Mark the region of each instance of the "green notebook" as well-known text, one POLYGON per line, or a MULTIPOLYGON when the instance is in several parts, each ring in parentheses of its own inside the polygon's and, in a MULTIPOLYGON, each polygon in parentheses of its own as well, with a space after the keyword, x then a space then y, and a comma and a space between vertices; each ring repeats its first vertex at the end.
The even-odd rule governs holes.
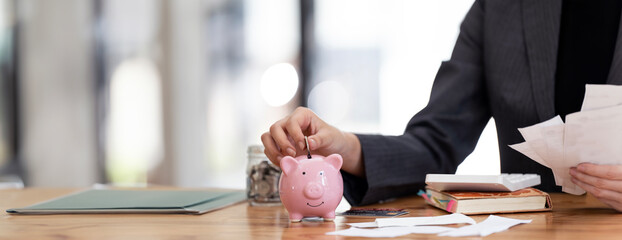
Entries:
POLYGON ((16 208, 5 210, 9 213, 18 214, 57 214, 80 213, 181 213, 200 214, 221 208, 246 200, 246 194, 242 191, 197 191, 153 190, 98 190, 92 189, 64 196, 37 204, 22 208, 16 208))

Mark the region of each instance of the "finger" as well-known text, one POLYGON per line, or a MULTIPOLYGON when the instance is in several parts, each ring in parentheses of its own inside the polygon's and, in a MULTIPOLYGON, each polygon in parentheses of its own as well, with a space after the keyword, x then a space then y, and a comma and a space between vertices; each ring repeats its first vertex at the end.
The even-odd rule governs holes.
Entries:
POLYGON ((576 168, 572 167, 569 172, 571 176, 582 182, 590 185, 600 189, 606 189, 616 191, 622 191, 622 181, 615 180, 611 180, 604 178, 593 176, 580 171, 576 168))
POLYGON ((608 206, 612 208, 613 208, 619 212, 622 211, 622 204, 618 199, 614 200, 603 198, 601 198, 594 196, 596 199, 608 206))
POLYGON ((300 150, 304 150, 306 147, 306 145, 304 141, 304 136, 303 129, 300 123, 299 124, 299 120, 290 118, 290 119, 286 124, 286 129, 290 136, 293 142, 297 145, 300 150))
POLYGON ((302 131, 307 128, 308 124, 302 125, 305 123, 304 120, 294 119, 295 118, 290 118, 286 125, 287 131, 292 138, 292 141, 297 144, 299 149, 301 149, 301 150, 306 148, 305 140, 305 136, 303 132, 302 131))
POLYGON ((572 177, 571 181, 579 186, 596 197, 600 199, 604 199, 614 201, 617 199, 622 199, 622 193, 615 191, 610 191, 612 190, 598 188, 572 177))
POLYGON ((305 134, 306 132, 309 136, 311 131, 308 131, 314 127, 312 125, 311 127, 312 119, 314 116, 312 112, 308 109, 302 107, 298 107, 292 114, 288 120, 286 124, 286 128, 288 132, 300 149, 302 150, 306 149, 306 144, 304 140, 305 134))
POLYGON ((296 153, 295 148, 290 141, 289 138, 286 133, 282 126, 283 120, 281 120, 274 124, 270 127, 270 134, 272 138, 276 144, 279 148, 281 153, 284 155, 288 155, 294 157, 295 157, 296 153))
POLYGON ((588 175, 613 180, 622 180, 622 166, 618 165, 600 165, 588 163, 581 163, 575 168, 579 171, 588 175))
POLYGON ((323 148, 328 148, 326 147, 331 146, 335 136, 330 136, 333 134, 328 129, 324 129, 319 131, 314 135, 308 137, 309 145, 310 150, 315 150, 323 148))
POLYGON ((280 166, 280 160, 283 156, 280 152, 277 146, 269 132, 265 132, 267 133, 262 134, 261 139, 264 146, 264 153, 268 158, 271 162, 278 166, 280 166))
POLYGON ((622 207, 618 201, 606 199, 605 199, 594 197, 603 203, 611 207, 618 209, 621 207, 622 207))
MULTIPOLYGON (((295 156, 307 155, 306 150, 302 149, 296 147, 295 150, 296 151, 295 156)), ((291 145, 295 147, 297 145, 294 141, 289 133, 288 134, 288 140, 289 140, 291 145)))

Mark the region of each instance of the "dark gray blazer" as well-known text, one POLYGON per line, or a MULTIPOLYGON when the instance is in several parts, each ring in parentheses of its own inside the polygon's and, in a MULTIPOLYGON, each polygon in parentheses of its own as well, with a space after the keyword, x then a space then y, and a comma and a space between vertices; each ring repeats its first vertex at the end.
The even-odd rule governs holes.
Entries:
MULTIPOLYGON (((345 197, 353 205, 364 205, 386 199, 415 193, 423 188, 426 173, 454 173, 457 167, 473 150, 483 129, 491 117, 495 120, 501 159, 501 171, 505 173, 539 173, 542 177, 542 184, 538 187, 545 191, 558 191, 551 171, 510 148, 507 145, 524 141, 516 129, 547 120, 555 115, 554 102, 555 73, 561 13, 561 0, 477 0, 466 16, 450 60, 442 63, 436 77, 427 107, 413 117, 407 126, 404 134, 400 136, 358 135, 361 143, 366 175, 365 179, 355 177, 344 172, 345 197)), ((608 81, 611 84, 622 84, 622 37, 618 37, 608 81)))

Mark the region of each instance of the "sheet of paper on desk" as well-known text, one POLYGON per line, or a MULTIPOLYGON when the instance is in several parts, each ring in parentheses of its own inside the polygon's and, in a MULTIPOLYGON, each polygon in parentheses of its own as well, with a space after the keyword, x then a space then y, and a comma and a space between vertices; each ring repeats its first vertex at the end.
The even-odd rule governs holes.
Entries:
POLYGON ((482 237, 487 236, 493 233, 504 231, 514 226, 519 224, 530 223, 532 220, 521 220, 502 217, 490 215, 487 219, 477 224, 466 226, 450 231, 444 232, 439 234, 439 236, 449 236, 453 237, 472 236, 480 236, 482 237))
POLYGON ((465 223, 470 224, 474 224, 476 223, 472 218, 460 213, 456 213, 452 214, 439 216, 427 217, 412 217, 396 218, 392 218, 376 219, 376 223, 378 227, 401 226, 416 226, 435 225, 458 224, 465 223))
POLYGON ((374 228, 379 226, 375 223, 377 222, 360 222, 358 223, 350 223, 346 224, 349 225, 353 227, 360 228, 374 228))
POLYGON ((622 86, 606 85, 593 85, 587 84, 585 96, 581 111, 567 115, 565 124, 558 116, 544 122, 527 127, 518 129, 526 142, 510 145, 512 148, 553 171, 555 177, 556 185, 561 186, 564 192, 579 195, 586 192, 572 182, 569 173, 569 168, 584 162, 615 165, 622 164, 622 150, 619 146, 622 141, 622 96, 622 86))
POLYGON ((373 222, 349 223, 348 225, 355 227, 361 228, 378 227, 404 227, 417 226, 436 225, 459 224, 465 223, 470 224, 475 224, 476 222, 472 218, 460 213, 455 213, 451 214, 438 216, 426 217, 414 217, 392 218, 378 218, 373 222))
POLYGON ((351 236, 362 237, 396 237, 411 234, 436 234, 446 232, 453 230, 458 228, 436 226, 413 226, 409 227, 388 227, 369 229, 364 229, 353 227, 348 229, 325 233, 328 235, 351 236))
MULTIPOLYGON (((491 215, 483 222, 477 223, 469 217, 461 214, 458 215, 453 214, 434 217, 425 217, 403 218, 411 223, 422 224, 425 226, 392 226, 372 228, 359 228, 362 227, 372 227, 375 222, 367 223, 350 223, 352 227, 348 229, 325 233, 328 235, 352 236, 365 237, 394 237, 406 235, 413 233, 416 234, 437 234, 440 236, 450 236, 454 237, 465 236, 486 236, 496 232, 504 231, 516 225, 524 223, 530 223, 532 220, 523 220, 507 218, 491 215), (435 219, 437 225, 445 225, 457 223, 466 218, 469 218, 473 224, 458 228, 453 227, 435 226, 430 226, 424 225, 431 223, 430 219, 435 219)), ((388 220, 386 219, 376 219, 376 223, 379 220, 388 220)))

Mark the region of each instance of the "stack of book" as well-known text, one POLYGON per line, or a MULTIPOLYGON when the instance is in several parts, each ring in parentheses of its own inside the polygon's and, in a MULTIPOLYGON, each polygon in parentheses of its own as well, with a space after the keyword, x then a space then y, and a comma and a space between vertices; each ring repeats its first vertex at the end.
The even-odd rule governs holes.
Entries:
POLYGON ((425 199, 428 204, 452 213, 473 214, 511 213, 518 212, 547 211, 551 210, 552 206, 549 194, 534 188, 526 188, 510 192, 485 192, 463 191, 440 191, 428 186, 425 192, 420 192, 420 195, 425 199))

